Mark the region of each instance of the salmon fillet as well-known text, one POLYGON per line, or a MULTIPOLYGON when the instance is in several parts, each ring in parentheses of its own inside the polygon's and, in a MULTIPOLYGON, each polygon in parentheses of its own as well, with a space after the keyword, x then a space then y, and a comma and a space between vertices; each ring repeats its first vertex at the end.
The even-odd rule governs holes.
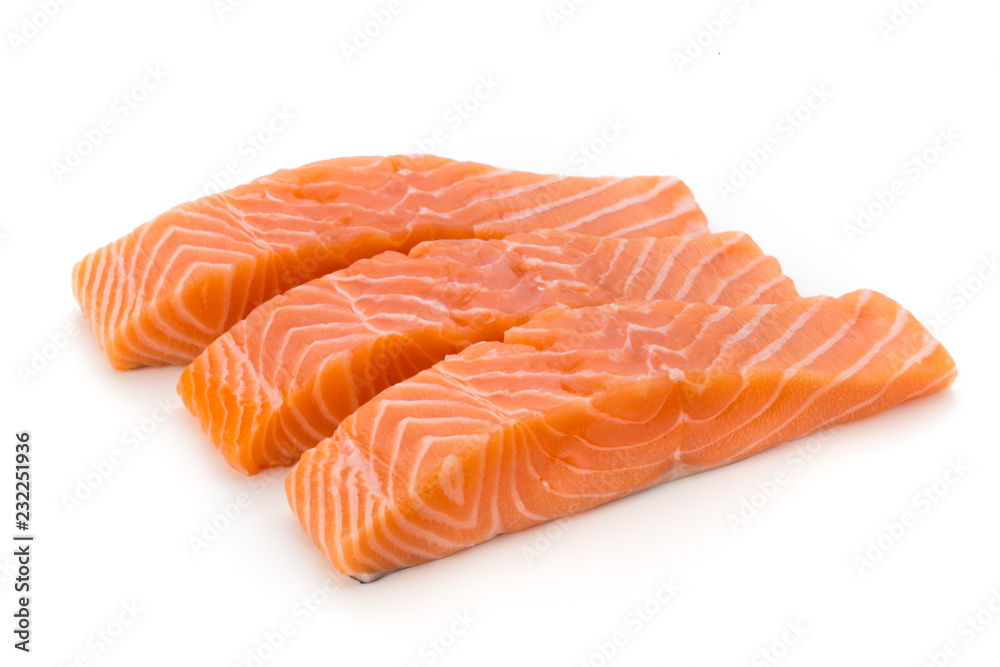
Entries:
POLYGON ((441 238, 497 238, 512 233, 547 228, 614 237, 663 236, 704 231, 706 221, 687 187, 674 177, 595 178, 547 176, 428 156, 394 156, 336 159, 280 171, 224 192, 177 206, 75 264, 73 275, 74 295, 113 367, 126 369, 144 365, 185 364, 258 305, 288 289, 388 250, 408 251, 422 241, 441 238))
POLYGON ((482 342, 381 393, 345 420, 333 436, 304 454, 285 482, 289 501, 303 528, 339 571, 366 582, 396 570, 450 554, 501 534, 569 515, 669 480, 734 462, 781 442, 862 417, 947 387, 957 375, 952 358, 927 330, 893 300, 867 290, 838 298, 818 297, 760 306, 730 307, 663 301, 621 303, 574 310, 555 308, 506 333, 505 343, 482 342))
POLYGON ((583 307, 622 299, 669 298, 733 305, 774 302, 798 298, 794 285, 746 234, 736 233, 655 239, 613 239, 554 232, 512 235, 503 240, 448 240, 423 243, 406 256, 390 251, 294 289, 264 304, 207 348, 183 373, 177 389, 187 407, 235 470, 248 474, 296 462, 301 453, 333 434, 341 421, 381 391, 477 341, 501 341, 505 331, 550 306, 583 307))

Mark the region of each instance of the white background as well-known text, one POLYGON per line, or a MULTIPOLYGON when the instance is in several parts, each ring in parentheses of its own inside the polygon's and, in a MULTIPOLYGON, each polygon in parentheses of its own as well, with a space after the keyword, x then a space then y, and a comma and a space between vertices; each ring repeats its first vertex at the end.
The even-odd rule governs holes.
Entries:
POLYGON ((1000 249, 996 207, 1000 55, 996 34, 1000 6, 987 0, 926 3, 887 37, 878 26, 894 12, 891 0, 716 2, 591 0, 553 28, 546 14, 558 2, 406 0, 389 26, 349 63, 341 48, 384 2, 248 1, 221 16, 211 0, 147 3, 107 0, 68 2, 17 50, 11 40, 39 9, 33 0, 6 0, 0 18, 0 121, 0 281, 4 314, 0 539, 13 532, 13 433, 28 428, 34 441, 33 653, 13 651, 10 548, 0 548, 2 665, 243 665, 282 624, 293 632, 275 653, 265 648, 263 665, 506 665, 772 665, 760 652, 776 643, 781 665, 921 665, 953 639, 959 652, 947 665, 994 665, 1000 652, 1000 612, 970 637, 966 621, 1000 593, 999 453, 996 423, 1000 284, 985 282, 971 301, 956 295, 1000 249), (156 423, 156 401, 171 401, 180 368, 112 372, 88 329, 71 338, 35 375, 25 376, 34 356, 68 326, 85 326, 69 290, 72 263, 203 188, 232 159, 240 181, 326 157, 411 152, 439 126, 448 132, 433 152, 521 169, 591 174, 677 173, 694 189, 715 230, 743 229, 780 260, 803 294, 839 294, 864 286, 884 291, 928 322, 940 310, 948 320, 937 332, 960 365, 955 389, 846 427, 813 444, 808 462, 793 442, 724 469, 681 480, 589 512, 561 528, 539 527, 364 586, 335 578, 339 591, 326 595, 327 568, 286 507, 280 473, 251 482, 230 471, 182 408, 156 423), (844 229, 898 177, 906 190, 853 244, 844 229), (250 505, 198 556, 188 542, 242 493, 250 505), (107 116, 113 129, 81 164, 60 180, 53 167, 107 116), (724 199, 718 187, 771 137, 777 148, 736 193, 724 199), (959 137, 916 181, 905 164, 948 127, 959 137), (780 470, 788 476, 746 525, 734 530, 730 516, 780 470), (295 117, 251 160, 242 144, 284 106, 295 117), (725 8, 731 21, 687 67, 674 58, 725 8), (500 85, 458 128, 444 116, 491 75, 500 85), (159 66, 167 76, 124 118, 117 97, 143 83, 144 69, 159 66), (121 464, 72 510, 65 500, 118 449, 121 464), (820 86, 833 94, 792 133, 778 125, 820 86), (582 160, 577 152, 615 119, 626 127, 596 160, 582 160), (952 462, 968 468, 929 508, 913 498, 944 475, 952 462), (98 636, 133 602, 139 615, 108 647, 98 636), (874 566, 859 569, 858 560, 880 536, 889 547, 874 566), (882 533, 908 511, 917 522, 894 541, 882 533), (668 604, 654 602, 660 580, 673 580, 681 589, 668 604), (618 631, 626 640, 609 661, 594 652, 618 631), (449 635, 456 613, 475 619, 457 638, 449 635), (647 601, 654 612, 641 624, 627 614, 647 601), (313 595, 323 602, 306 614, 300 601, 313 595), (433 639, 451 645, 442 655, 428 647, 433 639), (126 433, 148 431, 134 449, 126 433), (801 638, 785 633, 787 623, 802 625, 801 638))

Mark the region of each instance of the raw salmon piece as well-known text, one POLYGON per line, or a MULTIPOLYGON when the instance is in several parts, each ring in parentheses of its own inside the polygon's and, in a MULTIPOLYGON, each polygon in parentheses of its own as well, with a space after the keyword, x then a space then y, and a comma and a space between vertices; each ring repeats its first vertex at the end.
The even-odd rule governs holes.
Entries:
POLYGON ((111 364, 120 370, 144 365, 185 364, 258 305, 288 289, 387 250, 407 251, 422 241, 439 238, 500 237, 510 233, 548 228, 607 236, 663 236, 704 231, 706 221, 687 187, 674 177, 597 178, 547 176, 428 156, 394 156, 329 160, 274 173, 228 191, 177 206, 119 240, 87 256, 74 267, 73 292, 111 364))
POLYGON ((262 305, 207 348, 183 373, 177 390, 189 409, 235 470, 249 474, 295 462, 302 452, 334 433, 340 421, 385 388, 407 378, 477 341, 502 340, 504 331, 550 306, 578 307, 636 298, 673 298, 733 305, 798 299, 797 291, 776 262, 743 233, 627 240, 544 232, 513 235, 504 240, 432 241, 416 247, 408 256, 389 252, 294 289, 262 305))
POLYGON ((576 310, 553 308, 506 334, 506 343, 479 343, 377 396, 344 421, 335 435, 304 454, 285 482, 289 502, 304 529, 338 570, 362 581, 455 552, 496 536, 581 511, 669 480, 734 462, 786 440, 868 415, 947 387, 956 376, 955 364, 942 346, 907 311, 885 296, 864 290, 839 298, 817 297, 761 306, 729 307, 662 301, 620 303, 576 310))

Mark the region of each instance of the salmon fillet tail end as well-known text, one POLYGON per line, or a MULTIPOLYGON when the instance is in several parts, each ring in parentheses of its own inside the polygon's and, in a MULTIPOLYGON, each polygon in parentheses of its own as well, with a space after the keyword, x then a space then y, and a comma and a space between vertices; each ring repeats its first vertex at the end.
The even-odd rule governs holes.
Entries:
POLYGON ((451 554, 502 534, 570 515, 664 482, 732 463, 788 440, 873 414, 949 387, 958 375, 951 355, 909 312, 887 297, 865 289, 840 298, 814 297, 761 305, 726 306, 674 301, 631 301, 579 308, 553 307, 505 333, 504 342, 479 342, 405 381, 388 388, 344 420, 336 433, 303 455, 286 480, 287 498, 303 529, 338 570, 361 581, 371 581, 390 572, 451 554))

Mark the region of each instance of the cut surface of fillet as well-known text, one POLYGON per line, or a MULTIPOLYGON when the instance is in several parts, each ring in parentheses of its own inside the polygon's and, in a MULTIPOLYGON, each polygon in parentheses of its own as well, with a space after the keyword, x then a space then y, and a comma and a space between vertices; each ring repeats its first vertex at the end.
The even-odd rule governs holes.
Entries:
POLYGON ((112 366, 121 370, 144 365, 186 364, 260 303, 295 286, 389 250, 406 252, 422 241, 444 238, 497 238, 517 232, 552 229, 613 237, 663 236, 704 232, 706 222, 689 189, 674 177, 601 178, 548 176, 429 156, 392 156, 336 159, 280 171, 226 191, 177 206, 79 261, 73 269, 73 293, 112 366))
POLYGON ((502 340, 504 332, 551 306, 580 307, 636 298, 671 298, 729 305, 778 302, 799 297, 791 280, 784 276, 776 259, 768 256, 744 233, 729 233, 655 239, 611 239, 547 231, 513 235, 501 240, 450 240, 422 243, 407 256, 390 252, 300 286, 262 305, 206 349, 184 372, 177 389, 192 414, 234 468, 249 475, 269 467, 293 464, 304 451, 332 434, 343 419, 380 392, 476 342, 502 340))
POLYGON ((346 419, 335 434, 304 454, 285 481, 289 501, 303 528, 339 571, 366 582, 393 571, 451 554, 499 535, 569 515, 669 480, 734 462, 781 442, 874 413, 948 387, 957 375, 952 358, 922 325, 890 298, 865 290, 840 298, 816 297, 760 306, 727 307, 666 301, 633 302, 570 310, 554 308, 507 332, 505 343, 480 343, 383 392, 346 419))

